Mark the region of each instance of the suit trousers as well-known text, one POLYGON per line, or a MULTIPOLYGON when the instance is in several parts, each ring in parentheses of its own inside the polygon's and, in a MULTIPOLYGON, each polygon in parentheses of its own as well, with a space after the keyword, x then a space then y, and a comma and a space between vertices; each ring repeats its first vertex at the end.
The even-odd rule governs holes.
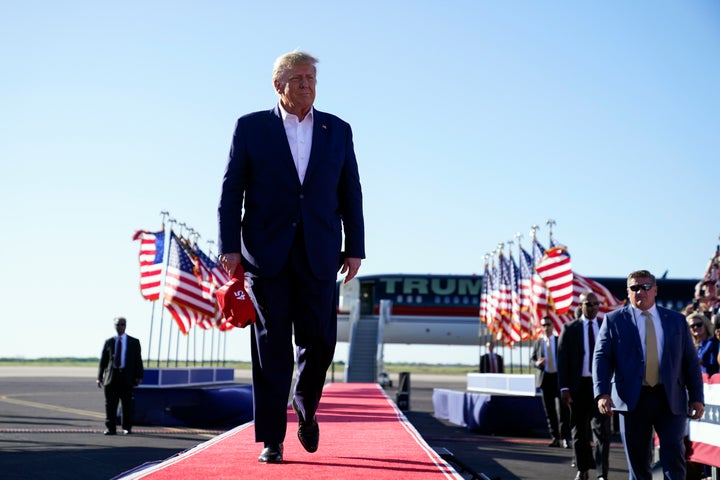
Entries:
POLYGON ((578 471, 586 471, 590 469, 597 469, 599 474, 607 478, 609 465, 609 454, 611 434, 610 417, 599 413, 594 397, 591 377, 581 377, 580 385, 572 399, 571 410, 571 419, 573 435, 573 444, 578 471), (592 436, 595 441, 594 453, 591 444, 592 436))
POLYGON ((116 431, 118 405, 122 404, 122 428, 129 431, 132 429, 132 422, 134 413, 133 396, 133 380, 126 378, 130 374, 119 369, 114 369, 110 383, 104 386, 105 406, 106 417, 105 421, 105 425, 108 430, 112 432, 116 431))
POLYGON ((258 321, 252 327, 252 365, 255 437, 257 442, 280 443, 284 441, 287 427, 287 409, 295 360, 297 367, 294 397, 303 416, 308 419, 314 416, 319 404, 328 369, 333 359, 337 336, 336 285, 335 278, 317 279, 312 273, 308 262, 302 228, 299 227, 286 263, 278 274, 269 278, 258 277, 254 279, 253 290, 265 320, 265 325, 258 321), (295 338, 295 359, 293 355, 293 330, 295 338))
POLYGON ((686 431, 687 419, 685 415, 675 415, 671 412, 663 386, 659 385, 653 388, 642 387, 637 406, 632 412, 620 412, 620 429, 629 468, 629 479, 634 480, 652 480, 653 476, 651 467, 653 442, 653 427, 657 434, 660 444, 660 461, 663 471, 663 477, 672 480, 684 480, 686 473, 684 436, 686 431))
POLYGON ((558 373, 552 373, 544 372, 541 386, 542 400, 549 431, 554 440, 566 440, 570 438, 569 408, 560 400, 560 394, 558 384, 558 373))

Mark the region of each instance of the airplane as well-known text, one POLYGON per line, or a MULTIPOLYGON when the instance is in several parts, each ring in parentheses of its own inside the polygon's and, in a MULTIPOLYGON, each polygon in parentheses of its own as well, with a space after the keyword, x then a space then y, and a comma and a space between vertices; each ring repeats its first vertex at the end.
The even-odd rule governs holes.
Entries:
MULTIPOLYGON (((388 321, 383 326, 382 338, 384 343, 395 344, 478 345, 481 339, 489 338, 487 326, 479 321, 479 305, 483 277, 479 275, 441 275, 403 274, 397 273, 360 276, 345 284, 338 282, 338 341, 349 342, 350 310, 353 300, 359 300, 360 317, 380 315, 380 300, 388 300, 392 302, 388 321)), ((692 301, 698 279, 676 279, 658 278, 658 305, 679 311, 692 301)), ((603 285, 620 300, 626 299, 626 277, 621 277, 590 278, 603 285)))

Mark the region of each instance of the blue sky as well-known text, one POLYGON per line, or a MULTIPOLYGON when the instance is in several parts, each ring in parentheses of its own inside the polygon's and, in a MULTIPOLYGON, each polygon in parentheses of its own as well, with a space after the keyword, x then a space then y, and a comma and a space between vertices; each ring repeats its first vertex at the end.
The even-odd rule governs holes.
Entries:
MULTIPOLYGON (((714 1, 451 1, 277 2, 206 1, 50 2, 28 0, 0 5, 0 106, 1 187, 4 331, 0 338, 0 356, 97 356, 103 339, 113 334, 112 317, 126 315, 129 333, 148 341, 151 306, 138 293, 137 243, 130 239, 136 229, 159 230, 162 210, 199 231, 203 248, 216 236, 216 206, 234 122, 240 114, 270 108, 277 102, 270 81, 272 62, 278 55, 298 48, 319 57, 316 108, 339 115, 352 125, 364 191, 368 256, 361 273, 482 273, 483 255, 521 231, 528 246, 530 225, 540 224, 539 239, 547 244, 546 219, 556 219, 555 237, 569 247, 575 271, 588 276, 622 276, 639 267, 681 278, 700 277, 720 235, 716 202, 720 163, 720 4, 714 1)), ((228 336, 229 358, 249 359, 247 331, 228 336)), ((416 347, 390 356, 427 358, 428 347, 416 347)))

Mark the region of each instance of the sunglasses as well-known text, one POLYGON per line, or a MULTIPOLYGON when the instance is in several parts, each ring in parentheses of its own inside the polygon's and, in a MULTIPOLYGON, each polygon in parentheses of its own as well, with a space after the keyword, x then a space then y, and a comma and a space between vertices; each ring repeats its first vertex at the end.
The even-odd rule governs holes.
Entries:
POLYGON ((548 323, 544 324, 541 324, 542 327, 545 327, 552 326, 552 324, 548 323))
POLYGON ((634 285, 627 287, 633 292, 637 292, 640 290, 648 291, 655 285, 651 283, 643 283, 645 284, 634 285))
POLYGON ((702 323, 693 323, 692 325, 691 323, 691 328, 693 328, 693 329, 702 327, 705 325, 702 323))
POLYGON ((600 304, 600 302, 583 302, 584 305, 591 306, 591 307, 595 306, 599 306, 600 304))

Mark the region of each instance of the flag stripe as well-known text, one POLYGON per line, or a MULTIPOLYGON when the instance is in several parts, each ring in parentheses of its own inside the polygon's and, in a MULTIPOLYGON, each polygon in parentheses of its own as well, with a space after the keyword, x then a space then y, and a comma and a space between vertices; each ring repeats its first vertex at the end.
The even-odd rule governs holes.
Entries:
POLYGON ((204 317, 215 318, 217 314, 216 301, 212 298, 208 298, 203 290, 202 281, 197 277, 201 273, 195 270, 196 265, 191 258, 188 252, 189 248, 184 242, 172 233, 170 240, 168 263, 164 295, 166 308, 169 304, 192 311, 193 316, 179 308, 169 308, 184 335, 188 333, 190 327, 204 317))
POLYGON ((148 300, 154 301, 159 299, 163 270, 164 246, 164 231, 157 232, 153 233, 144 231, 137 231, 133 237, 133 241, 140 239, 139 266, 140 264, 140 291, 142 296, 148 300))

